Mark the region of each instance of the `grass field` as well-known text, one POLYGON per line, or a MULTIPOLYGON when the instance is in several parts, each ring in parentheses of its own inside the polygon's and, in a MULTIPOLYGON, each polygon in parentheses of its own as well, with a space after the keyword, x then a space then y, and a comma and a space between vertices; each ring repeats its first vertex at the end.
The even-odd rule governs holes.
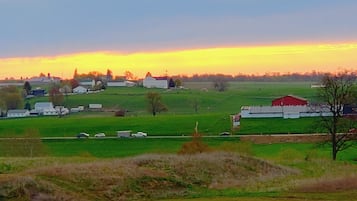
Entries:
MULTIPOLYGON (((229 115, 239 113, 241 105, 270 105, 272 99, 289 94, 300 96, 317 103, 316 89, 310 89, 310 83, 300 82, 279 83, 269 82, 232 82, 227 92, 217 92, 212 89, 212 83, 185 83, 186 90, 167 90, 136 88, 109 88, 102 93, 68 96, 65 101, 67 107, 85 106, 91 103, 102 103, 107 112, 86 112, 74 114, 60 118, 56 117, 39 117, 19 119, 0 119, 0 138, 9 137, 34 137, 32 141, 26 138, 20 143, 0 139, 0 200, 8 198, 12 200, 78 200, 118 200, 130 197, 151 200, 158 198, 166 200, 187 201, 219 200, 226 201, 244 200, 248 201, 297 200, 356 200, 357 183, 356 179, 357 143, 352 143, 352 148, 338 153, 338 161, 331 161, 330 146, 310 143, 255 144, 247 142, 241 142, 235 137, 202 138, 202 141, 209 146, 209 153, 219 157, 220 152, 238 154, 231 158, 209 157, 201 161, 201 156, 189 155, 183 157, 175 154, 192 138, 133 138, 95 139, 39 140, 38 137, 74 137, 80 132, 94 133, 104 132, 108 136, 115 136, 118 130, 146 131, 149 136, 191 136, 197 121, 199 132, 205 136, 216 136, 221 132, 231 130, 229 115), (149 91, 158 91, 162 96, 163 101, 170 110, 153 117, 146 110, 145 94, 149 91), (241 173, 260 175, 248 185, 237 185, 231 178, 241 179, 241 173), (300 173, 281 178, 270 175, 267 167, 274 169, 292 170, 300 173), (126 117, 115 117, 111 111, 121 108, 128 110, 126 117), (157 157, 174 157, 181 160, 158 161, 157 157), (198 101, 199 109, 196 114, 192 105, 192 101, 198 101), (249 163, 231 162, 239 159, 241 154, 249 163), (255 164, 261 164, 263 169, 257 171, 255 164), (7 151, 9 147, 17 152, 7 151), (148 190, 142 186, 149 186, 148 190)), ((318 118, 285 119, 279 118, 241 119, 241 129, 234 134, 310 133, 323 132, 319 127, 318 118)), ((38 101, 48 101, 47 97, 30 99, 32 105, 38 101)))
MULTIPOLYGON (((222 131, 231 131, 229 115, 239 113, 242 105, 270 105, 273 99, 280 96, 291 94, 306 98, 311 102, 316 102, 316 89, 310 89, 310 83, 302 82, 283 83, 265 82, 231 82, 228 90, 224 92, 219 92, 212 90, 212 83, 186 83, 188 89, 178 90, 147 89, 138 87, 128 88, 117 88, 111 87, 101 93, 68 96, 65 100, 65 105, 69 107, 86 106, 91 103, 101 103, 106 110, 113 111, 119 108, 127 109, 127 116, 123 118, 114 118, 114 112, 88 112, 73 114, 63 118, 53 117, 43 117, 20 119, 4 119, 0 121, 0 137, 17 136, 24 135, 29 128, 38 130, 40 136, 74 136, 79 132, 86 132, 92 134, 104 131, 107 135, 115 135, 115 131, 120 130, 144 131, 152 135, 190 135, 197 121, 199 125, 199 131, 206 135, 216 135, 222 131), (170 110, 153 117, 146 110, 145 94, 149 91, 156 91, 160 93, 164 102, 170 110), (196 100, 199 104, 198 113, 195 113, 192 102, 196 100), (200 90, 203 88, 209 90, 200 90)), ((244 134, 257 133, 261 134, 284 133, 310 133, 319 132, 314 124, 317 118, 305 118, 293 120, 276 119, 243 119, 241 129, 235 134, 244 134)), ((48 101, 47 97, 30 99, 31 104, 40 101, 48 101)))

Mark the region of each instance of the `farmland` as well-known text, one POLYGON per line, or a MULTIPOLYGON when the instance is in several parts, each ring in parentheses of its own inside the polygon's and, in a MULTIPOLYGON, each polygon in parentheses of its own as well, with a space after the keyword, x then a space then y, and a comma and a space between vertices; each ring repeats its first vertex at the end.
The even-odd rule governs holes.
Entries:
MULTIPOLYGON (((106 112, 91 112, 72 114, 63 118, 49 117, 1 120, 0 137, 12 135, 22 136, 27 128, 37 128, 41 137, 49 137, 74 136, 79 132, 87 132, 93 134, 99 132, 104 132, 109 135, 115 135, 115 131, 120 130, 144 131, 152 135, 190 135, 197 121, 199 125, 199 131, 206 135, 216 135, 221 132, 230 130, 230 120, 229 115, 239 113, 241 105, 270 105, 272 99, 283 95, 292 94, 306 98, 311 102, 316 102, 316 89, 310 89, 310 83, 298 83, 235 82, 231 84, 227 92, 218 92, 213 90, 210 83, 187 83, 187 89, 177 90, 167 90, 136 88, 109 88, 102 93, 67 96, 64 103, 68 107, 86 106, 91 103, 102 103, 106 112), (145 94, 149 91, 155 91, 160 93, 163 101, 168 107, 168 112, 158 114, 155 118, 147 112, 145 94), (125 118, 114 117, 114 110, 123 109, 127 111, 125 118), (197 114, 192 105, 195 100, 198 105, 197 114)), ((304 118, 295 120, 273 119, 243 119, 241 129, 235 134, 266 133, 316 133, 314 125, 315 119, 304 118)), ((40 101, 48 101, 47 96, 30 100, 31 104, 40 101)))
MULTIPOLYGON (((212 89, 211 83, 186 83, 186 89, 178 90, 167 90, 136 88, 111 88, 99 93, 68 96, 64 101, 67 107, 97 103, 103 104, 105 111, 96 112, 92 111, 77 113, 62 117, 35 117, 19 119, 0 119, 0 138, 22 137, 13 141, 0 140, 0 187, 7 187, 0 190, 0 199, 24 200, 32 196, 41 200, 160 200, 224 200, 228 201, 239 200, 261 201, 294 199, 295 200, 355 200, 357 186, 355 179, 357 153, 356 144, 351 142, 351 149, 340 152, 337 161, 330 161, 330 146, 321 144, 305 143, 255 144, 241 141, 238 137, 219 137, 219 133, 231 130, 229 115, 239 113, 241 105, 270 105, 272 99, 284 95, 291 94, 303 97, 313 103, 317 102, 316 89, 311 89, 309 83, 235 82, 230 84, 228 91, 218 93, 212 89), (208 152, 195 155, 183 155, 177 154, 184 144, 190 141, 197 121, 198 130, 204 137, 200 140, 209 147, 208 152), (170 111, 153 116, 146 110, 145 94, 149 91, 160 92, 163 101, 168 107, 170 111), (117 138, 115 133, 119 130, 146 131, 149 136, 159 138, 117 138), (103 138, 75 139, 78 132, 86 132, 92 135, 101 132, 112 138, 103 138), (126 109, 126 117, 113 117, 116 109, 126 109), (200 103, 197 114, 192 106, 193 101, 200 103), (66 139, 39 139, 39 137, 69 137, 66 139)), ((307 133, 323 132, 318 125, 318 118, 283 119, 279 118, 242 119, 240 130, 234 131, 236 135, 307 133)), ((47 96, 30 100, 32 105, 38 101, 48 101, 47 96)))

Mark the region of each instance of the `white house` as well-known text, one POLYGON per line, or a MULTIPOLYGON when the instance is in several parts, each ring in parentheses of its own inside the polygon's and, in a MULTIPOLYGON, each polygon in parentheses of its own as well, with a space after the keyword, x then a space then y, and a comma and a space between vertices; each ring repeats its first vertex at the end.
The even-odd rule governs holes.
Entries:
POLYGON ((30 112, 28 110, 20 109, 16 109, 14 110, 8 110, 7 115, 8 118, 15 118, 22 117, 26 117, 30 116, 30 112))
POLYGON ((73 89, 73 93, 81 94, 89 92, 88 91, 88 89, 82 86, 79 86, 73 89))
POLYGON ((58 114, 53 105, 52 102, 36 102, 34 108, 34 112, 41 115, 56 115, 58 114))
POLYGON ((166 77, 153 77, 149 71, 146 75, 146 76, 143 81, 143 86, 147 88, 160 88, 167 89, 168 87, 168 78, 166 77))

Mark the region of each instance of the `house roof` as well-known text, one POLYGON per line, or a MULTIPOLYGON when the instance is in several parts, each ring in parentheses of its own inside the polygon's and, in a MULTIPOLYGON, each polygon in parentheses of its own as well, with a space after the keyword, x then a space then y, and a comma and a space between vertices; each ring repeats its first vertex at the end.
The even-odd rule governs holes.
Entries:
POLYGON ((145 77, 152 77, 151 73, 149 72, 148 71, 145 77))
POLYGON ((53 106, 52 102, 37 102, 36 104, 35 102, 35 107, 40 107, 44 108, 45 107, 49 107, 53 108, 53 106))
POLYGON ((157 80, 168 80, 168 77, 164 76, 166 77, 152 77, 155 78, 157 80))

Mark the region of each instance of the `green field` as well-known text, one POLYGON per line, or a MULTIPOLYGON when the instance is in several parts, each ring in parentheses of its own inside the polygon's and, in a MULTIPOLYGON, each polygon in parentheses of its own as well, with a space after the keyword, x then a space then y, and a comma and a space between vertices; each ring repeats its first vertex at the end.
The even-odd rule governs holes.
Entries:
MULTIPOLYGON (((191 135, 197 121, 199 125, 199 132, 206 135, 217 135, 221 132, 231 130, 229 115, 239 113, 242 105, 270 105, 274 98, 289 94, 300 96, 306 98, 311 102, 317 102, 316 89, 310 89, 310 83, 302 82, 285 82, 281 83, 267 82, 232 82, 226 92, 219 92, 212 90, 211 83, 187 83, 187 89, 177 90, 147 89, 138 87, 128 88, 109 88, 101 93, 68 96, 65 100, 65 105, 70 108, 82 105, 86 106, 91 103, 101 103, 107 112, 82 112, 61 118, 55 117, 37 117, 22 119, 4 119, 0 121, 0 137, 17 136, 25 135, 27 129, 37 129, 40 135, 44 137, 57 136, 74 136, 79 132, 86 132, 92 134, 103 132, 110 136, 114 136, 116 131, 121 130, 143 131, 151 135, 191 135), (169 111, 153 117, 147 111, 145 94, 150 91, 156 91, 160 93, 163 101, 168 107, 169 111), (114 117, 114 111, 120 108, 128 111, 125 118, 114 117), (194 101, 198 102, 198 111, 196 114, 192 105, 194 101), (203 88, 208 90, 201 90, 203 88)), ((293 120, 286 120, 279 118, 272 119, 243 119, 241 123, 241 129, 234 134, 244 134, 257 133, 261 134, 284 133, 309 133, 320 132, 315 129, 316 118, 305 118, 293 120)), ((47 97, 30 99, 30 104, 40 101, 48 101, 47 97)))

